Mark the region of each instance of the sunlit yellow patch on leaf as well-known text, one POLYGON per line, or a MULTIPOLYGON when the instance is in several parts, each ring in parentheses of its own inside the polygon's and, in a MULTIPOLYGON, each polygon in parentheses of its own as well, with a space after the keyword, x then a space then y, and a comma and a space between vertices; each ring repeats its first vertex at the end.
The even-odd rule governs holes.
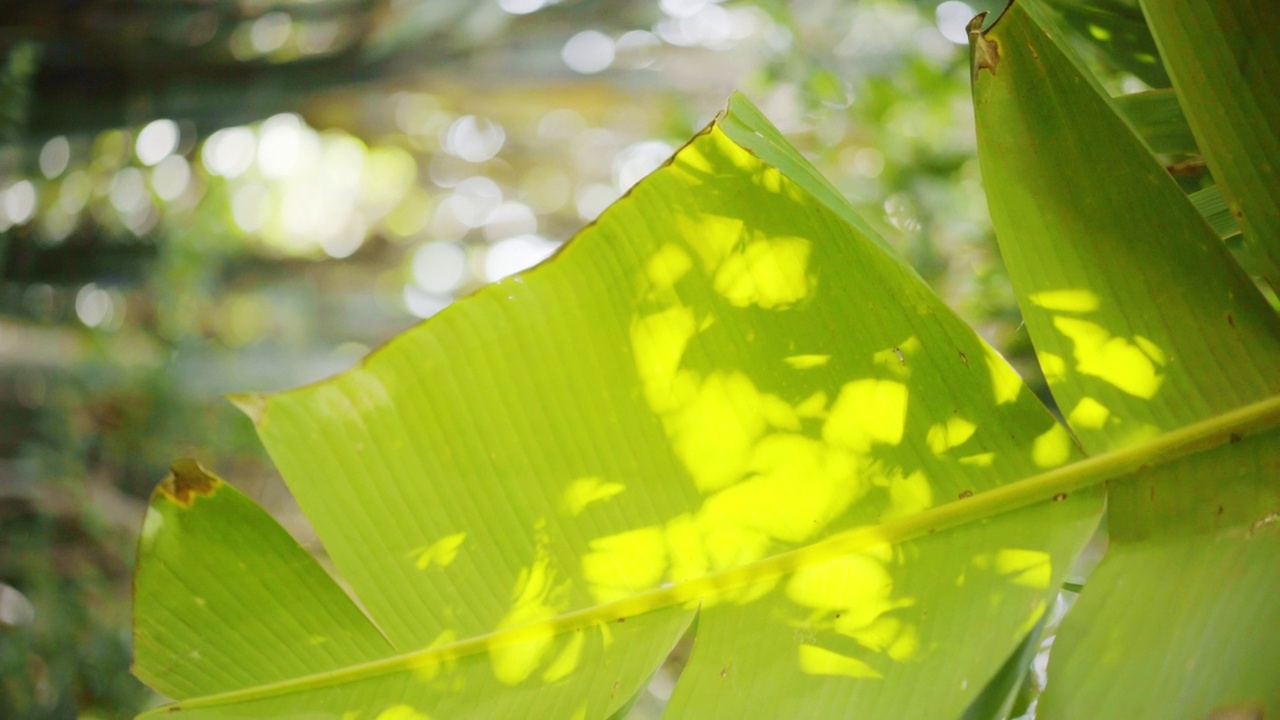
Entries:
POLYGON ((632 324, 631 333, 632 349, 637 371, 645 391, 645 397, 651 408, 657 412, 664 412, 677 404, 679 400, 675 385, 676 378, 682 356, 690 339, 695 334, 696 324, 692 309, 682 306, 675 306, 637 320, 632 324))
POLYGON ((1063 358, 1055 354, 1048 352, 1038 352, 1037 358, 1047 382, 1052 385, 1059 383, 1066 379, 1067 366, 1063 358))
POLYGON ((828 400, 826 392, 818 391, 804 400, 795 407, 795 414, 801 418, 822 418, 826 416, 826 408, 828 400))
POLYGON ((766 533, 737 524, 726 524, 703 520, 701 527, 706 555, 710 567, 715 570, 723 570, 755 561, 765 556, 770 547, 771 539, 766 533))
POLYGON ((561 680, 577 669, 581 659, 581 653, 585 638, 586 631, 581 628, 569 635, 565 645, 557 656, 547 667, 542 676, 543 681, 551 683, 561 680))
POLYGON ((423 546, 410 551, 406 556, 413 560, 415 567, 420 570, 424 570, 433 564, 443 567, 450 565, 456 558, 459 550, 466 537, 466 532, 446 536, 427 546, 423 546))
MULTIPOLYGON (((451 656, 443 657, 437 654, 422 655, 412 669, 413 674, 419 679, 425 681, 430 681, 435 679, 440 675, 442 670, 452 666, 456 658, 451 656)), ((431 649, 451 644, 457 641, 457 634, 455 630, 445 629, 427 646, 431 649)))
POLYGON ((667 569, 666 539, 661 528, 648 527, 595 539, 589 542, 589 551, 582 559, 582 573, 591 586, 592 594, 598 602, 608 602, 629 596, 639 591, 650 589, 658 585, 667 569))
POLYGON ((1099 378, 1133 396, 1145 399, 1151 399, 1159 389, 1164 377, 1157 369, 1155 358, 1164 358, 1164 353, 1147 340, 1144 344, 1153 347, 1155 351, 1145 351, 1138 345, 1122 338, 1114 336, 1097 324, 1075 318, 1055 317, 1054 326, 1074 343, 1074 354, 1077 372, 1099 378))
POLYGON ((1051 580, 1051 558, 1046 552, 1014 548, 998 550, 994 557, 994 569, 1015 584, 1033 588, 1047 588, 1051 580))
POLYGON ((881 516, 882 521, 911 516, 933 506, 933 492, 926 476, 920 471, 916 471, 904 477, 900 476, 891 479, 889 485, 890 506, 881 516))
POLYGON ((667 243, 660 248, 649 260, 646 264, 646 277, 654 290, 665 290, 671 288, 688 273, 692 266, 692 260, 686 252, 675 244, 667 243))
POLYGON ((625 491, 625 486, 619 483, 608 483, 597 477, 578 478, 571 482, 561 495, 561 509, 566 513, 574 517, 579 515, 591 504, 611 498, 625 491))
POLYGON ((669 520, 664 529, 664 535, 667 545, 667 551, 670 558, 670 577, 673 582, 680 582, 704 576, 708 571, 708 559, 701 532, 694 518, 686 513, 669 520))
POLYGON ((751 241, 741 252, 733 253, 724 258, 714 278, 714 288, 736 307, 756 306, 765 309, 773 309, 790 305, 806 297, 811 289, 812 279, 808 273, 810 242, 802 238, 786 237, 751 241))
POLYGON ((930 427, 926 437, 927 444, 932 452, 936 455, 940 455, 949 449, 961 445, 969 440, 976 430, 976 425, 968 420, 957 417, 953 417, 944 422, 936 424, 930 427))
POLYGON ((664 423, 676 454, 689 472, 699 490, 706 492, 718 490, 742 478, 752 446, 769 425, 786 429, 799 429, 799 419, 789 405, 776 396, 760 393, 748 377, 740 372, 726 373, 717 372, 710 374, 687 403, 664 416, 664 423))
MULTIPOLYGON (((918 634, 915 627, 897 618, 881 616, 866 625, 858 627, 850 626, 844 628, 842 633, 852 638, 865 647, 872 650, 885 653, 892 659, 899 661, 907 660, 914 656, 918 649, 919 643, 918 634)), ((838 629, 844 616, 837 620, 838 629)))
POLYGON ((1044 468, 1055 467, 1065 462, 1070 455, 1071 440, 1065 428, 1055 423, 1052 427, 1034 439, 1032 447, 1032 460, 1039 467, 1044 468))
POLYGON ((856 480, 854 457, 817 440, 800 435, 778 433, 766 436, 754 448, 749 459, 747 479, 720 492, 708 499, 700 516, 704 525, 714 528, 738 526, 785 542, 799 542, 810 538, 842 514, 862 492, 864 485, 856 480))
POLYGON ((881 562, 864 554, 856 553, 801 568, 789 580, 786 589, 787 596, 797 604, 815 609, 842 610, 852 608, 873 618, 892 608, 889 600, 892 589, 892 577, 881 562))
POLYGON ((1151 439, 1160 434, 1160 428, 1150 423, 1127 422, 1113 435, 1115 444, 1121 446, 1143 442, 1151 439))
POLYGON ((794 369, 807 369, 824 366, 829 362, 831 355, 827 354, 809 354, 805 355, 795 355, 784 358, 785 362, 794 369))
MULTIPOLYGON (((752 174, 753 181, 759 186, 769 192, 776 193, 784 192, 784 189, 791 189, 794 185, 788 181, 778 169, 765 165, 761 164, 757 171, 752 174)), ((739 152, 740 148, 734 148, 739 152)))
POLYGON ((1031 294, 1029 298, 1031 302, 1051 311, 1074 312, 1079 313, 1096 311, 1101 305, 1098 296, 1091 291, 1082 289, 1045 291, 1031 294))
POLYGON ((1007 361, 997 352, 989 346, 985 346, 983 361, 987 367, 995 401, 999 406, 1016 401, 1024 385, 1023 380, 1009 365, 1007 361))
POLYGON ((1165 352, 1153 342, 1144 336, 1139 335, 1135 335, 1133 339, 1140 349, 1145 353, 1157 364, 1162 366, 1167 363, 1167 358, 1165 352))
POLYGON ((1068 423, 1074 428, 1100 429, 1104 426, 1110 415, 1109 409, 1096 400, 1090 397, 1083 397, 1067 417, 1068 423))
POLYGON ((555 616, 561 609, 563 588, 557 587, 546 551, 540 548, 533 564, 521 570, 513 594, 514 600, 510 609, 498 624, 496 630, 523 628, 516 637, 493 643, 489 649, 490 659, 495 677, 504 684, 516 685, 528 678, 540 664, 553 641, 555 632, 551 626, 540 622, 555 616))
POLYGON ((872 361, 882 368, 899 377, 908 377, 911 372, 909 361, 912 356, 918 353, 921 347, 921 341, 915 336, 911 336, 894 346, 873 353, 872 361))
POLYGON ((895 445, 901 442, 905 425, 908 397, 907 385, 892 380, 864 379, 845 383, 822 430, 823 438, 829 443, 858 452, 867 452, 873 443, 879 443, 895 445))
POLYGON ((697 256, 704 270, 710 275, 714 275, 728 256, 739 246, 743 239, 744 229, 744 221, 740 218, 701 213, 697 214, 681 214, 675 217, 680 235, 697 256))
POLYGON ((398 704, 390 707, 382 711, 376 716, 376 720, 430 720, 430 716, 425 713, 420 712, 411 706, 406 704, 398 704))
POLYGON ((798 651, 798 659, 800 668, 804 673, 814 675, 831 675, 870 679, 882 679, 883 675, 864 661, 811 644, 800 644, 798 651))
POLYGON ((966 456, 960 457, 958 461, 962 464, 978 467, 989 467, 994 463, 995 457, 995 453, 991 452, 987 452, 966 456))

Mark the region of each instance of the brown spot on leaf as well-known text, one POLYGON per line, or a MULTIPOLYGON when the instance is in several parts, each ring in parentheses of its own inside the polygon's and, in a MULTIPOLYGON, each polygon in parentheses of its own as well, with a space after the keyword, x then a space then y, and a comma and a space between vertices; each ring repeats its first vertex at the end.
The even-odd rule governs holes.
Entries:
POLYGON ((988 70, 994 77, 1000 62, 1000 55, 998 45, 995 41, 986 37, 982 31, 982 25, 988 13, 984 12, 974 17, 966 28, 969 38, 971 52, 972 74, 975 82, 981 70, 988 70))
POLYGON ((960 492, 958 496, 959 499, 965 499, 973 496, 973 492, 967 489, 960 492))
POLYGON ((1238 443, 1242 440, 1242 436, 1238 433, 1232 432, 1229 436, 1229 442, 1232 444, 1238 443))
POLYGON ((966 355, 963 351, 958 351, 959 357, 965 366, 969 368, 969 363, 968 359, 966 355))
POLYGON ((219 479, 208 473, 195 461, 190 459, 179 459, 172 464, 170 473, 157 488, 160 493, 182 507, 191 507, 195 496, 211 497, 222 483, 219 479))
POLYGON ((1169 174, 1176 177, 1181 176, 1189 176, 1198 174, 1204 170, 1207 166, 1206 162, 1202 159, 1194 159, 1167 165, 1166 169, 1169 174))
POLYGON ((728 672, 727 666, 720 671, 720 677, 723 678, 727 678, 728 672))
POLYGON ((1226 319, 1229 325, 1234 328, 1236 326, 1232 313, 1226 313, 1226 319))
POLYGON ((1067 497, 1067 493, 1059 493, 1054 495, 1052 499, 1053 502, 1060 502, 1064 501, 1067 497))

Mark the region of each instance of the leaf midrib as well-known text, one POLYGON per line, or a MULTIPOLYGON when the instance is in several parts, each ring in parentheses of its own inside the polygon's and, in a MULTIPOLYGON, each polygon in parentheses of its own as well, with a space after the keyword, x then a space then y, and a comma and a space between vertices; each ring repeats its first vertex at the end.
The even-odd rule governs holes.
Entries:
POLYGON ((1080 461, 883 524, 858 528, 818 542, 719 572, 637 594, 624 599, 561 614, 553 618, 387 658, 279 682, 185 700, 142 715, 233 704, 333 686, 438 663, 547 635, 547 628, 558 634, 668 607, 695 602, 728 589, 787 575, 801 569, 879 545, 900 543, 1051 500, 1133 474, 1266 431, 1280 425, 1280 394, 1163 434, 1151 440, 1080 461))

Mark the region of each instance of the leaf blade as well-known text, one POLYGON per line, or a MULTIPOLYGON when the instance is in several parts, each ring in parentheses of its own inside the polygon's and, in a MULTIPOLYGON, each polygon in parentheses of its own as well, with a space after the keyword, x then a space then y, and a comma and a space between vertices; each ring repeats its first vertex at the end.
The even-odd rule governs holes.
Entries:
POLYGON ((250 499, 190 461, 178 461, 168 479, 153 492, 142 533, 135 582, 134 675, 176 700, 237 690, 265 682, 277 682, 384 657, 394 649, 306 551, 250 499), (257 638, 269 635, 272 645, 264 646, 257 638))
POLYGON ((1273 34, 1280 21, 1280 5, 1266 1, 1165 2, 1161 0, 1142 0, 1141 5, 1156 39, 1167 58, 1168 69, 1190 125, 1224 196, 1244 229, 1245 239, 1272 287, 1280 290, 1280 163, 1280 79, 1274 69, 1280 66, 1280 49, 1273 34))
POLYGON ((974 86, 980 160, 997 237, 1030 333, 1055 398, 1086 450, 1100 451, 1280 392, 1280 380, 1272 370, 1280 352, 1280 321, 1179 188, 1127 127, 1073 60, 1031 18, 1034 5, 1013 4, 987 33, 984 41, 998 43, 1002 60, 996 73, 981 72, 974 86), (1092 178, 1090 183, 1062 183, 1062 176, 1092 178))
POLYGON ((1280 490, 1273 481, 1280 466, 1280 434, 1272 431, 1136 475, 1112 486, 1112 548, 1064 622, 1049 665, 1050 680, 1040 706, 1045 718, 1093 717, 1103 715, 1203 718, 1228 708, 1256 708, 1259 717, 1280 706, 1280 650, 1273 641, 1280 633, 1280 614, 1274 602, 1280 583, 1274 564, 1280 545, 1275 519, 1280 511, 1280 490), (1126 672, 1118 665, 1133 657, 1172 658, 1172 662, 1142 664, 1140 672, 1126 672))

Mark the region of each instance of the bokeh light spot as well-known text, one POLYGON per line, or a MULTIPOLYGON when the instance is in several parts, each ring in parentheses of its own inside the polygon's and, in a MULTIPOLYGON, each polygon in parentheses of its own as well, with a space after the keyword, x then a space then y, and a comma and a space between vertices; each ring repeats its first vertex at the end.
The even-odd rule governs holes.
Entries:
POLYGON ((135 145, 135 152, 139 161, 146 166, 154 166, 174 152, 178 146, 180 138, 178 125, 174 121, 166 119, 160 119, 147 124, 138 134, 135 145))
POLYGON ((593 74, 603 71, 612 65, 615 58, 616 49, 613 39, 599 31, 587 30, 578 33, 569 39, 564 46, 561 53, 562 59, 571 70, 583 74, 593 74))

